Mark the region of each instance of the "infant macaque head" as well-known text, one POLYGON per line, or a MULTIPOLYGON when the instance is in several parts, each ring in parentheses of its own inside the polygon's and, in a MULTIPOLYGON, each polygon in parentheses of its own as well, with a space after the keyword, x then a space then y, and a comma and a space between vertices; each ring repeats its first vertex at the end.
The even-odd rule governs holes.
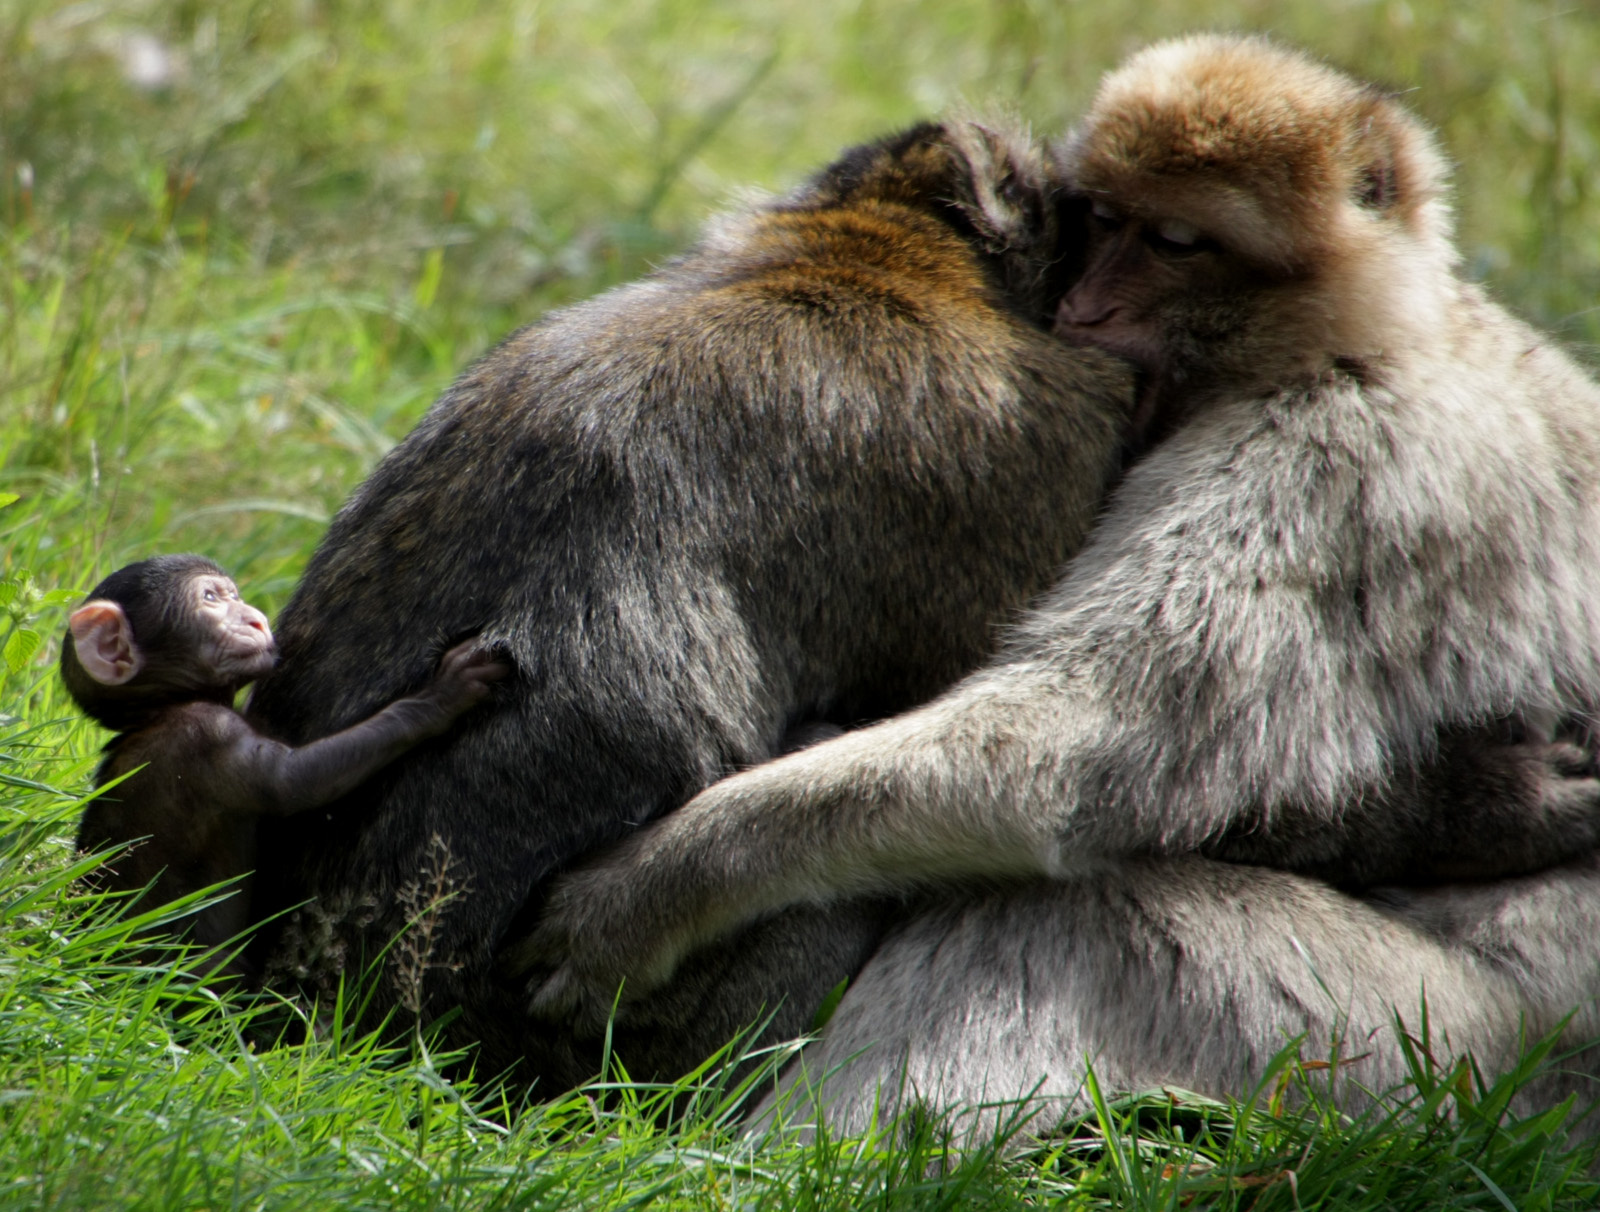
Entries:
POLYGON ((120 732, 140 726, 163 707, 199 699, 230 703, 239 688, 271 670, 277 653, 266 615, 241 600, 234 582, 212 560, 196 555, 167 555, 133 563, 108 576, 70 616, 62 647, 61 670, 66 687, 82 709, 107 727, 120 732))

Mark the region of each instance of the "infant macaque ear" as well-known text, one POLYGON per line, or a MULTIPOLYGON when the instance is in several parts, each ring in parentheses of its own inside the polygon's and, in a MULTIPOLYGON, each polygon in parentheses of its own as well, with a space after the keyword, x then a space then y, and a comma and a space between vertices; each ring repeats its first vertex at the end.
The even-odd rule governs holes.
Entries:
POLYGON ((84 671, 97 682, 109 686, 121 685, 132 679, 143 668, 144 660, 133 640, 132 628, 121 606, 108 600, 93 600, 73 611, 68 621, 76 656, 84 671))

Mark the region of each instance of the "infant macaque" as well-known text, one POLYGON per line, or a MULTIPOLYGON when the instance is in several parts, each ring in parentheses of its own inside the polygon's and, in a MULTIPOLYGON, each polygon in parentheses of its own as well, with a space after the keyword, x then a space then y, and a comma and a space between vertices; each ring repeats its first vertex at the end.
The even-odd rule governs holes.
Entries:
MULTIPOLYGON (((277 651, 265 614, 242 601, 232 580, 209 558, 170 554, 132 564, 108 576, 70 616, 60 664, 65 684, 83 711, 119 734, 108 745, 95 785, 137 772, 87 807, 77 841, 84 851, 132 841, 95 875, 101 886, 119 890, 150 889, 131 909, 145 909, 225 880, 246 877, 255 868, 256 818, 267 814, 289 815, 332 803, 422 740, 442 734, 511 670, 471 639, 446 651, 431 684, 341 732, 294 749, 259 733, 231 706, 239 689, 272 669, 277 651)), ((210 948, 236 936, 251 921, 247 877, 230 896, 195 915, 184 924, 184 935, 210 948)))

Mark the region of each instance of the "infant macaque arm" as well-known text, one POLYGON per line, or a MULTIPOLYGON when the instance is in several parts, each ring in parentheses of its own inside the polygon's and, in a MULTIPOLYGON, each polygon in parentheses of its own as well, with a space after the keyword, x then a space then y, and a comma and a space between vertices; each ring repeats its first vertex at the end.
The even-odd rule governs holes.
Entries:
POLYGON ((340 732, 295 748, 248 731, 233 749, 234 780, 243 798, 251 801, 260 814, 289 815, 334 802, 420 742, 446 732, 460 715, 487 696, 492 683, 508 675, 511 668, 479 645, 476 639, 461 643, 444 654, 435 681, 415 695, 398 700, 367 719, 340 732))

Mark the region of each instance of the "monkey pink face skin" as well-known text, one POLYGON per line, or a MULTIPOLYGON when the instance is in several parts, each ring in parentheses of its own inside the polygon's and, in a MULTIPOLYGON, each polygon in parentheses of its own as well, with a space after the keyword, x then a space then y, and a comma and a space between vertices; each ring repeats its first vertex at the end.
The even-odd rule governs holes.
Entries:
POLYGON ((271 669, 276 659, 275 643, 266 616, 259 610, 243 601, 233 581, 227 577, 211 574, 202 574, 193 578, 188 587, 194 620, 202 630, 201 656, 221 680, 246 682, 261 676, 271 669))

